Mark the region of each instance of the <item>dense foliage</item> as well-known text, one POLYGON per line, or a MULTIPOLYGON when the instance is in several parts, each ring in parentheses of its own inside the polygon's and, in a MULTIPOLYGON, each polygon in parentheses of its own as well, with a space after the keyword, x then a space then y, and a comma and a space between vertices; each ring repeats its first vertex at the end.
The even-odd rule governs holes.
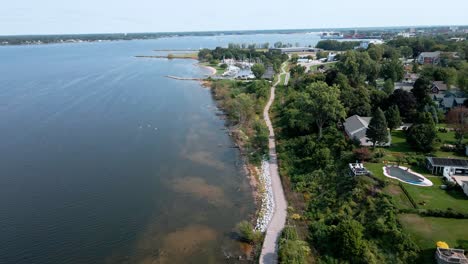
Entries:
MULTIPOLYGON (((413 57, 413 45, 409 44, 371 45, 368 50, 346 50, 334 67, 324 73, 317 72, 307 73, 299 66, 292 64, 290 85, 279 90, 275 109, 278 132, 278 151, 281 174, 289 179, 293 191, 302 194, 304 201, 297 205, 302 209, 300 219, 308 225, 307 241, 320 262, 327 263, 410 263, 416 261, 420 253, 418 246, 403 230, 397 218, 398 210, 393 203, 393 199, 382 191, 386 183, 375 177, 349 177, 347 164, 356 160, 368 160, 373 158, 369 150, 350 140, 345 138, 341 125, 343 119, 355 114, 372 117, 367 135, 373 143, 385 143, 388 138, 388 129, 397 129, 403 121, 415 124, 406 132, 407 142, 416 150, 425 152, 431 151, 436 139, 435 122, 439 114, 429 96, 432 80, 442 79, 449 80, 453 70, 429 69, 423 66, 409 68, 424 72, 411 91, 395 89, 394 83, 402 80, 405 73, 403 59, 413 57)), ((280 252, 292 252, 289 259, 301 259, 300 244, 288 243, 280 243, 280 252)), ((373 155, 383 157, 382 152, 376 151, 373 155)))
POLYGON ((269 94, 270 83, 266 81, 255 81, 248 83, 238 81, 224 80, 217 80, 212 82, 212 91, 216 100, 218 100, 220 106, 227 113, 228 119, 231 123, 232 133, 238 144, 244 151, 252 163, 259 163, 263 155, 267 154, 268 144, 268 130, 265 124, 261 120, 261 115, 269 94))
POLYGON ((341 51, 352 49, 357 46, 359 46, 360 42, 358 41, 346 41, 328 40, 322 40, 317 43, 316 47, 322 49, 326 50, 341 51))

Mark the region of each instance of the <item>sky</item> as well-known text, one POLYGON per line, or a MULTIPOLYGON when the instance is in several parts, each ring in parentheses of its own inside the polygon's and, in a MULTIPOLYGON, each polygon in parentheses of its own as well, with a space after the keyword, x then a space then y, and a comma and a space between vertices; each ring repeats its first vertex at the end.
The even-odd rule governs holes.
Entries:
POLYGON ((57 34, 157 32, 203 31, 277 29, 293 29, 357 27, 440 25, 468 25, 468 0, 446 0, 442 1, 426 0, 299 0, 172 0, 2 0, 0 11, 0 35, 45 34, 57 34))

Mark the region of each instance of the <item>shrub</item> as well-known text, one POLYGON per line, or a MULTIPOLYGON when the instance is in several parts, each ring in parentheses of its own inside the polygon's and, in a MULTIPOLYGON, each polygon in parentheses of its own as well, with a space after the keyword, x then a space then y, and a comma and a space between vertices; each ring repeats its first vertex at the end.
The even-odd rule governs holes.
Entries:
POLYGON ((371 152, 366 148, 357 148, 359 149, 354 149, 353 152, 355 158, 360 161, 369 161, 371 158, 371 152))

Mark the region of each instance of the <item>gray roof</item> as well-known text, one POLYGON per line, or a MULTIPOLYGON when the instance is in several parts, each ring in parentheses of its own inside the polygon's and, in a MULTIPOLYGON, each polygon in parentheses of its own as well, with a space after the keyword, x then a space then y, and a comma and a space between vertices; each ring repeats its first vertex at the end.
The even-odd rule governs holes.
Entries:
POLYGON ((420 56, 425 57, 432 57, 434 58, 439 57, 441 52, 439 51, 435 51, 437 52, 422 52, 420 55, 420 56))
POLYGON ((456 97, 451 96, 449 97, 444 97, 443 101, 442 102, 442 106, 446 108, 452 108, 454 106, 455 98, 456 97))
POLYGON ((468 168, 468 160, 463 159, 445 158, 427 157, 427 158, 433 166, 442 166, 461 167, 468 168))
POLYGON ((355 138, 360 139, 364 137, 365 137, 366 133, 371 117, 361 117, 357 115, 353 115, 345 120, 344 126, 347 134, 350 138, 355 138))
POLYGON ((433 84, 433 86, 438 88, 441 91, 447 91, 448 88, 446 84, 442 81, 434 81, 433 84))
POLYGON ((458 105, 462 105, 466 99, 467 98, 455 98, 455 100, 457 104, 458 105))

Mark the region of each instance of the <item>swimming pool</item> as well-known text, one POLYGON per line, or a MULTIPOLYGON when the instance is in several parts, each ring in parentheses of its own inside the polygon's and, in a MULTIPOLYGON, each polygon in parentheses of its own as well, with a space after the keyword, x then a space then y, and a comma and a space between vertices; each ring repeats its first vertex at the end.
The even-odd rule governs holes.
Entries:
POLYGON ((431 186, 434 184, 433 183, 422 175, 418 173, 416 173, 412 171, 408 168, 401 166, 385 166, 383 167, 384 175, 387 177, 399 180, 400 181, 410 184, 421 186, 431 186))

